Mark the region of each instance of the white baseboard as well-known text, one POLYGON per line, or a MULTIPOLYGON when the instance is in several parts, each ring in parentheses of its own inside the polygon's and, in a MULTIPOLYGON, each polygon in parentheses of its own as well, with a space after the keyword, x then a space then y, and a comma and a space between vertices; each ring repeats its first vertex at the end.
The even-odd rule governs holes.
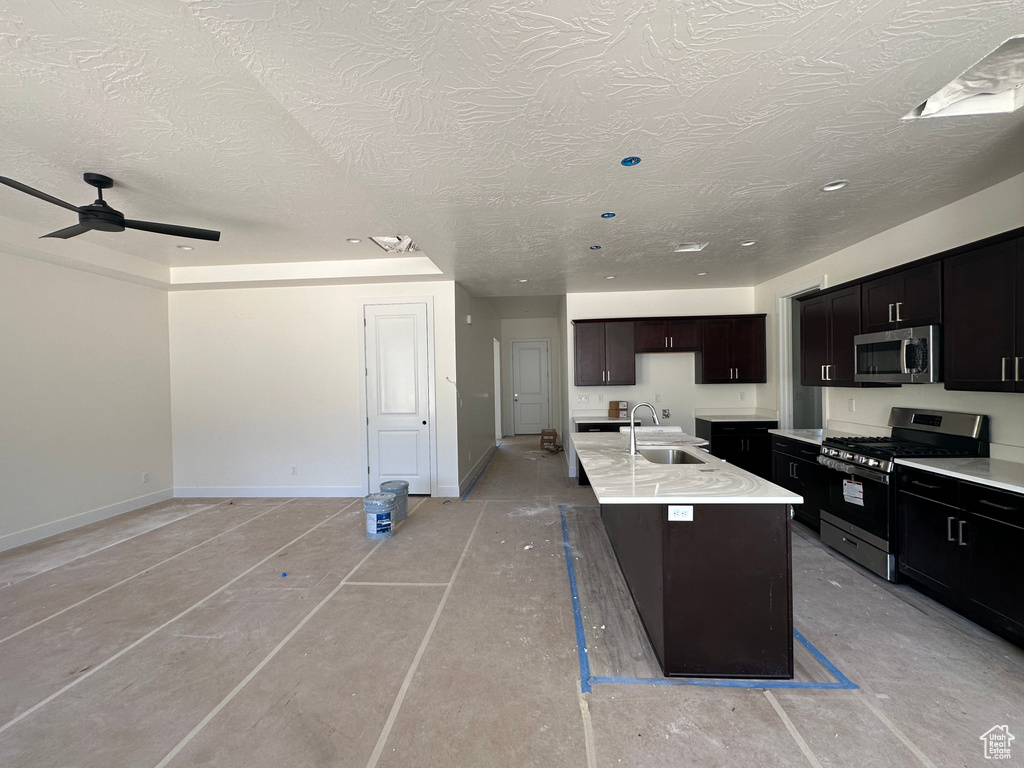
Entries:
POLYGON ((477 478, 486 465, 494 455, 497 449, 497 445, 493 444, 488 450, 483 453, 464 478, 460 480, 459 487, 454 489, 455 493, 441 493, 439 487, 439 495, 448 495, 461 497, 477 478))
POLYGON ((175 487, 174 498, 228 498, 232 497, 245 498, 306 498, 315 497, 340 498, 365 497, 365 488, 361 486, 281 486, 277 487, 175 487))
POLYGON ((443 485, 438 487, 437 498, 450 497, 458 498, 461 495, 458 486, 453 486, 443 485))
POLYGON ((170 488, 160 491, 80 513, 24 530, 0 536, 0 551, 5 551, 96 522, 113 517, 173 498, 175 494, 170 488))

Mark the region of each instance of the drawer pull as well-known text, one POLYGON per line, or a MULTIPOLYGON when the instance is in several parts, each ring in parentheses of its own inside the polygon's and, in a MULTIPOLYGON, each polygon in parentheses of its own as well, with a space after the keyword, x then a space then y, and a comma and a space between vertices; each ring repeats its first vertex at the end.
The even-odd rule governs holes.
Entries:
POLYGON ((942 486, 925 483, 917 480, 911 480, 911 484, 926 488, 930 490, 937 490, 942 486))
POLYGON ((955 519, 955 516, 947 516, 947 540, 950 542, 954 542, 955 540, 953 536, 952 529, 952 524, 955 519))
POLYGON ((959 523, 958 534, 958 544, 961 546, 968 546, 968 543, 964 541, 964 536, 963 538, 964 530, 964 526, 966 525, 966 521, 960 519, 959 523))
POLYGON ((1016 508, 1012 506, 1008 506, 999 504, 985 499, 979 499, 977 503, 984 505, 995 508, 1000 510, 1005 511, 1011 512, 1016 510, 1016 508))
POLYGON ((851 545, 856 548, 859 544, 859 542, 849 539, 845 536, 841 538, 843 542, 851 545))

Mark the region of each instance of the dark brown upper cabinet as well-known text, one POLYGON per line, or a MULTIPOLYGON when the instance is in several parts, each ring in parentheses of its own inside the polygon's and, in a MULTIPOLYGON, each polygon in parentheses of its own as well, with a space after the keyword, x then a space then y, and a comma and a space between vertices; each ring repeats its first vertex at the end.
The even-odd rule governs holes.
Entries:
POLYGON ((860 333, 861 307, 861 285, 855 285, 821 293, 800 301, 801 347, 801 384, 805 386, 838 386, 851 387, 858 386, 854 379, 854 337, 860 333))
POLYGON ((635 370, 635 323, 631 321, 574 321, 575 386, 599 386, 634 385, 636 381, 635 370))
POLYGON ((636 353, 697 352, 700 346, 700 320, 696 318, 652 318, 636 321, 636 353))
POLYGON ((944 259, 944 381, 946 390, 1024 392, 1024 240, 1019 239, 987 246, 944 259))
POLYGON ((736 383, 763 383, 767 381, 766 358, 765 315, 746 315, 729 317, 709 317, 702 320, 702 334, 701 349, 697 356, 696 373, 698 383, 705 384, 736 383))
POLYGON ((940 261, 935 261, 865 282, 861 287, 862 333, 870 333, 901 328, 942 323, 942 267, 940 261))

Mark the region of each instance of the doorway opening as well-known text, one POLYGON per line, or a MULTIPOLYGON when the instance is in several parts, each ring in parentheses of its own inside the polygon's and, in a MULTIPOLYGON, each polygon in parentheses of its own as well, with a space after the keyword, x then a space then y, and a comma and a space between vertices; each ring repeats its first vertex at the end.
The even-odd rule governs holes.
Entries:
POLYGON ((550 366, 548 340, 525 340, 512 342, 513 404, 513 422, 515 434, 539 434, 550 426, 550 366))
POLYGON ((821 387, 801 385, 801 326, 798 299, 823 287, 824 279, 819 278, 810 283, 778 294, 778 310, 780 391, 779 395, 780 413, 780 427, 791 429, 822 429, 826 421, 825 400, 821 387))

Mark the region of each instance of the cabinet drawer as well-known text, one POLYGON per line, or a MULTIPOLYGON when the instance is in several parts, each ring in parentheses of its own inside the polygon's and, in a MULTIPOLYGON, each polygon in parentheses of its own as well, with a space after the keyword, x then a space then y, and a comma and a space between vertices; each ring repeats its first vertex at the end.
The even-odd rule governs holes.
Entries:
POLYGON ((777 428, 777 422, 773 421, 739 421, 735 422, 711 422, 711 436, 747 436, 763 434, 767 434, 769 429, 773 429, 777 428))
POLYGON ((777 436, 773 436, 772 447, 773 451, 781 453, 791 457, 815 463, 820 452, 820 447, 814 444, 777 436))
POLYGON ((578 432, 619 432, 620 426, 628 426, 628 422, 624 424, 616 423, 599 422, 595 423, 578 423, 576 430, 578 432))
POLYGON ((957 491, 958 483, 957 479, 899 466, 897 470, 897 490, 902 493, 909 493, 946 504, 955 504, 957 499, 957 491))
POLYGON ((966 482, 960 482, 960 508, 972 514, 991 519, 1024 529, 1024 496, 997 489, 966 482))

